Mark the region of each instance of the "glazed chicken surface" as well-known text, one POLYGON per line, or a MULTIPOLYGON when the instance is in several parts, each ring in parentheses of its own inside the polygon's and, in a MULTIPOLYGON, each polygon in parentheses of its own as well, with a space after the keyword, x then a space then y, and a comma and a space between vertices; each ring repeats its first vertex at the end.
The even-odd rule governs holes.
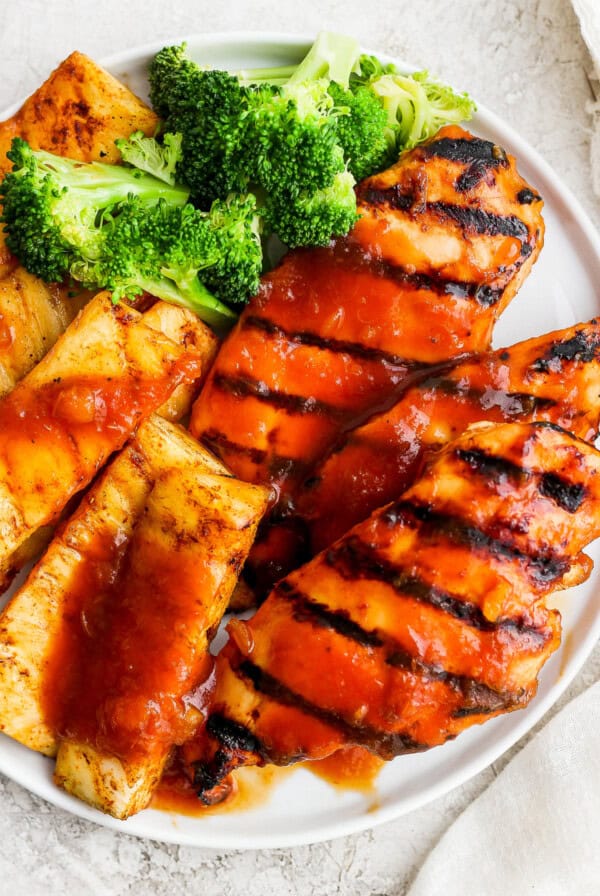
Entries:
POLYGON ((308 535, 311 555, 326 547, 378 507, 394 499, 413 483, 428 455, 477 422, 523 422, 546 421, 557 424, 588 442, 596 437, 600 412, 600 322, 595 319, 590 321, 459 362, 443 371, 433 373, 409 388, 395 406, 352 431, 313 472, 298 500, 296 516, 308 535))
POLYGON ((600 533, 600 451, 551 423, 490 425, 473 428, 436 455, 416 483, 395 502, 383 507, 310 562, 283 579, 251 620, 230 622, 230 640, 217 660, 217 689, 203 737, 189 744, 185 753, 200 796, 208 803, 223 798, 227 774, 237 766, 322 758, 347 745, 362 745, 385 759, 439 745, 474 724, 526 705, 536 692, 538 671, 560 642, 560 613, 545 606, 551 592, 586 579, 592 562, 580 551, 600 533))
POLYGON ((327 247, 292 251, 264 280, 223 346, 193 412, 190 430, 243 480, 273 485, 278 499, 270 520, 279 526, 265 533, 254 550, 254 584, 266 588, 286 570, 296 563, 294 527, 286 534, 285 521, 295 503, 298 488, 341 435, 392 404, 412 380, 428 366, 489 348, 494 322, 515 293, 539 253, 543 240, 542 200, 517 173, 515 160, 499 147, 455 127, 443 128, 429 143, 408 152, 390 170, 362 182, 357 189, 360 220, 349 236, 327 247))

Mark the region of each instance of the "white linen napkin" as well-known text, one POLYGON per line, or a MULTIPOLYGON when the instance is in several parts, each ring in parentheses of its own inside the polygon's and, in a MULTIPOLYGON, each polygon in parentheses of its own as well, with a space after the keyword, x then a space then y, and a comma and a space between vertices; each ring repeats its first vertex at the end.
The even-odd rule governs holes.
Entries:
POLYGON ((590 104, 590 110, 593 117, 593 128, 590 149, 593 187, 596 194, 600 196, 600 0, 572 0, 572 4, 579 18, 582 35, 587 45, 594 64, 595 71, 589 73, 595 92, 597 102, 590 104))
POLYGON ((537 734, 451 826, 428 856, 407 896, 600 896, 600 686, 599 682, 570 703, 537 734))

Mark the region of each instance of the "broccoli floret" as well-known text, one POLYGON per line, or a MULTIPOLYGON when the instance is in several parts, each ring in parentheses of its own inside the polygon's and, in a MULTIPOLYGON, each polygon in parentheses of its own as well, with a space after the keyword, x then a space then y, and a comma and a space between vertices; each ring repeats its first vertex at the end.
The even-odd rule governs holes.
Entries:
POLYGON ((355 179, 349 171, 345 170, 335 177, 332 185, 322 190, 311 193, 305 193, 293 198, 280 194, 268 200, 264 214, 267 222, 267 228, 275 232, 284 243, 291 247, 311 245, 328 245, 332 237, 345 235, 357 221, 356 200, 354 189, 355 179))
POLYGON ((142 170, 171 185, 176 183, 176 169, 182 157, 182 134, 165 133, 161 144, 154 138, 145 136, 142 131, 136 131, 128 139, 116 139, 115 143, 121 154, 124 161, 137 169, 142 170))
POLYGON ((188 308, 212 326, 220 327, 232 323, 236 316, 203 283, 205 272, 219 261, 218 236, 209 216, 188 204, 182 207, 173 207, 162 201, 151 209, 145 208, 133 199, 123 204, 117 216, 104 222, 99 252, 91 259, 82 257, 70 268, 70 274, 89 288, 99 287, 111 290, 114 300, 131 299, 145 291, 168 302, 188 308))
POLYGON ((265 85, 247 89, 248 104, 246 141, 248 146, 246 154, 249 179, 268 193, 283 192, 287 195, 297 195, 301 192, 318 190, 330 185, 336 175, 344 170, 344 159, 337 140, 337 124, 334 116, 328 116, 334 104, 325 85, 315 84, 307 85, 301 84, 289 91, 265 85))
POLYGON ((318 36, 301 62, 295 65, 257 69, 246 69, 236 73, 242 84, 256 84, 265 83, 288 87, 292 85, 317 81, 335 82, 347 88, 353 71, 359 71, 360 53, 357 41, 353 37, 322 31, 318 36))
POLYGON ((225 303, 238 304, 257 292, 263 261, 263 255, 260 235, 261 227, 261 219, 258 213, 256 199, 252 193, 245 196, 230 196, 227 201, 216 200, 211 207, 209 214, 210 223, 216 244, 216 257, 214 263, 203 272, 202 279, 206 286, 225 303))
POLYGON ((209 212, 202 212, 187 202, 188 190, 170 186, 144 173, 120 166, 81 163, 32 150, 26 142, 16 139, 10 152, 13 168, 0 186, 4 210, 2 218, 7 234, 7 244, 27 269, 49 282, 61 281, 69 276, 91 288, 108 288, 116 300, 133 297, 145 291, 170 302, 188 307, 209 323, 221 326, 232 322, 236 316, 222 301, 243 301, 256 291, 262 264, 255 197, 233 197, 214 205, 209 212))
MULTIPOLYGON (((386 135, 387 117, 382 101, 367 87, 357 85, 355 90, 349 89, 357 77, 364 78, 360 70, 360 54, 357 42, 352 38, 327 32, 321 32, 300 65, 242 71, 237 74, 245 84, 254 83, 276 85, 280 87, 283 96, 293 99, 298 92, 318 89, 321 93, 321 106, 327 109, 331 145, 337 143, 342 150, 342 162, 333 175, 342 172, 345 162, 357 180, 382 168, 389 162, 390 152, 386 135)), ((318 186, 318 190, 331 183, 331 176, 318 186)))
POLYGON ((477 107, 468 94, 458 94, 451 87, 429 77, 427 70, 404 76, 392 65, 383 65, 373 56, 362 56, 360 62, 360 73, 352 75, 350 81, 351 89, 355 92, 367 88, 380 100, 387 115, 386 136, 391 152, 397 156, 401 151, 412 148, 433 136, 442 126, 470 119, 477 107))
POLYGON ((49 282, 61 282, 80 246, 91 247, 98 238, 98 220, 129 197, 134 196, 144 205, 156 204, 161 197, 173 205, 184 205, 188 197, 188 189, 167 185, 151 176, 129 168, 101 163, 81 163, 41 151, 33 151, 28 143, 16 137, 7 155, 14 166, 0 185, 0 195, 3 206, 2 222, 5 226, 7 246, 28 271, 49 282))
POLYGON ((185 44, 178 47, 166 47, 156 55, 150 65, 149 74, 151 102, 158 113, 164 118, 166 131, 181 134, 181 159, 177 167, 177 178, 191 188, 195 203, 207 209, 215 198, 225 198, 232 192, 244 192, 248 181, 245 153, 246 110, 245 93, 238 79, 224 71, 203 69, 186 57, 185 44))
POLYGON ((347 113, 339 115, 337 126, 337 136, 349 169, 357 181, 385 168, 394 161, 396 157, 390 146, 387 136, 388 115, 380 98, 365 86, 356 87, 355 91, 345 89, 336 83, 331 83, 329 91, 335 102, 336 107, 342 111, 346 109, 347 113))
POLYGON ((184 46, 166 48, 158 53, 150 67, 151 100, 155 108, 165 119, 165 129, 182 133, 182 158, 178 168, 178 177, 191 188, 194 201, 206 209, 214 199, 225 198, 232 192, 244 192, 255 184, 268 192, 278 190, 295 195, 305 190, 317 190, 331 185, 335 176, 344 170, 344 161, 338 150, 336 112, 328 88, 329 80, 305 76, 292 78, 280 85, 251 77, 246 81, 222 71, 204 70, 186 56, 184 46))

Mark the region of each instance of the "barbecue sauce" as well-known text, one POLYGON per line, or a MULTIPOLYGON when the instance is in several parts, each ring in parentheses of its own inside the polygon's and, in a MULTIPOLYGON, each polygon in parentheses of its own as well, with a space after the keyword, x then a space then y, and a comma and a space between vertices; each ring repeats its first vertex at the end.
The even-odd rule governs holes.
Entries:
POLYGON ((291 767, 266 766, 262 768, 240 768, 232 775, 229 795, 222 802, 207 806, 199 800, 196 791, 176 753, 165 771, 150 804, 150 808, 191 816, 202 816, 229 812, 249 811, 266 802, 280 783, 297 769, 302 768, 314 774, 334 787, 345 790, 356 790, 369 795, 374 791, 377 777, 384 763, 370 752, 359 747, 341 749, 326 759, 296 764, 291 767))
POLYGON ((205 607, 198 594, 216 592, 211 566, 160 545, 156 540, 136 537, 129 552, 127 539, 98 532, 86 549, 85 561, 78 564, 70 584, 61 632, 53 640, 43 698, 46 720, 59 737, 86 743, 127 760, 141 759, 187 740, 195 734, 214 685, 212 674, 213 662, 193 633, 204 626, 205 607))

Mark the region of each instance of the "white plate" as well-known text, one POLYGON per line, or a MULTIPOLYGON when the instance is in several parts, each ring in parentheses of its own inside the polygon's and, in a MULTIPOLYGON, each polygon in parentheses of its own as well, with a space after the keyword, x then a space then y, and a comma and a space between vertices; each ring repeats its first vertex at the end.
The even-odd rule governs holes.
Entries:
MULTIPOLYGON (((470 729, 455 741, 422 754, 399 758, 382 769, 374 796, 336 790, 302 768, 282 778, 267 802, 252 809, 202 817, 186 817, 148 810, 123 823, 94 811, 55 787, 52 782, 52 762, 0 735, 0 771, 48 801, 75 814, 123 832, 162 841, 225 849, 278 847, 305 844, 359 831, 395 818, 437 798, 488 766, 530 729, 562 693, 579 670, 600 635, 600 564, 588 582, 559 596, 564 622, 563 645, 542 671, 538 695, 528 708, 470 729)), ((476 133, 494 140, 516 155, 521 173, 545 197, 546 245, 530 277, 497 326, 494 344, 505 344, 591 318, 600 312, 600 301, 594 285, 600 283, 600 239, 578 203, 534 150, 498 118, 481 108, 471 126, 476 133)), ((300 59, 310 43, 310 38, 264 34, 229 34, 187 38, 189 54, 202 63, 228 68, 284 64, 300 59)), ((146 95, 145 71, 148 60, 162 46, 173 40, 108 58, 106 66, 140 95, 146 95)), ((600 560, 600 542, 589 551, 594 560, 600 560)))

